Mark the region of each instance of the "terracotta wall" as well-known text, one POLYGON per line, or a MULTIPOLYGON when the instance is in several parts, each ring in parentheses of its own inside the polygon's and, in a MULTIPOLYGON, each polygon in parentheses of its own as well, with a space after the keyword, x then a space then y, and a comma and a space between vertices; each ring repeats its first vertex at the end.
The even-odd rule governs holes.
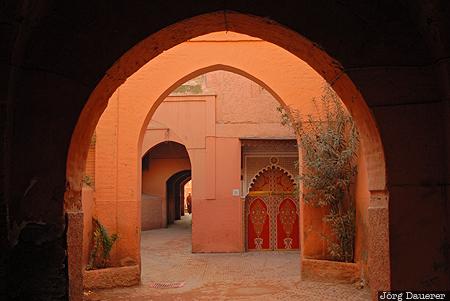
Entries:
POLYGON ((127 135, 128 121, 119 122, 117 118, 119 112, 129 110, 128 106, 118 102, 118 91, 116 91, 110 101, 96 128, 96 143, 95 158, 96 166, 95 170, 96 188, 95 194, 96 198, 95 207, 97 218, 111 233, 117 233, 121 236, 111 251, 111 265, 119 264, 120 260, 128 257, 132 258, 136 263, 141 259, 137 256, 139 245, 138 232, 140 228, 140 208, 137 204, 138 191, 140 172, 136 166, 133 172, 124 172, 127 165, 137 159, 137 152, 131 147, 132 143, 127 135))
POLYGON ((95 187, 95 138, 95 133, 93 137, 92 137, 87 156, 86 161, 85 176, 87 176, 90 182, 92 187, 95 187))
MULTIPOLYGON (((280 114, 276 109, 281 105, 267 90, 260 85, 240 75, 230 72, 220 70, 212 72, 206 74, 206 90, 216 95, 216 135, 220 137, 273 137, 275 138, 288 137, 294 138, 293 132, 287 127, 283 126, 280 122, 280 114)), ((317 82, 311 81, 308 85, 320 86, 322 82, 317 82)))
POLYGON ((82 194, 83 224, 84 224, 83 229, 83 251, 82 249, 83 254, 82 258, 83 270, 88 263, 89 259, 92 237, 92 218, 95 217, 95 203, 94 190, 90 187, 84 186, 82 190, 82 194))
POLYGON ((96 217, 95 212, 95 134, 91 142, 88 152, 86 162, 85 176, 88 176, 90 182, 90 186, 84 185, 82 189, 82 196, 83 222, 84 226, 83 227, 83 247, 82 254, 83 252, 82 260, 83 268, 88 264, 90 248, 91 244, 92 236, 92 218, 96 217))
POLYGON ((367 167, 365 158, 361 149, 358 155, 358 172, 355 183, 356 226, 355 249, 355 261, 361 263, 361 278, 368 280, 368 235, 369 226, 368 221, 368 211, 370 198, 370 194, 367 188, 368 186, 367 167))

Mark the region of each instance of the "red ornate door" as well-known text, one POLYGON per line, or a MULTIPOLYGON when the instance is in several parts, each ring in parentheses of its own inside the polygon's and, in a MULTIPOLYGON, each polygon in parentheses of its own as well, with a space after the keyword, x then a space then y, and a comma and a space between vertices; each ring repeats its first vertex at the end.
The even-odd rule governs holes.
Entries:
POLYGON ((248 213, 249 225, 251 225, 248 229, 248 236, 252 238, 248 242, 248 248, 257 250, 270 249, 271 245, 270 244, 269 215, 268 213, 267 202, 264 201, 262 197, 254 197, 249 203, 249 211, 248 213))
POLYGON ((299 249, 299 222, 298 205, 298 201, 291 197, 284 197, 278 207, 277 222, 277 249, 299 249))
POLYGON ((294 196, 295 188, 294 180, 285 171, 278 167, 273 166, 260 173, 253 182, 246 200, 247 250, 286 250, 299 249, 299 205, 298 198, 294 196))

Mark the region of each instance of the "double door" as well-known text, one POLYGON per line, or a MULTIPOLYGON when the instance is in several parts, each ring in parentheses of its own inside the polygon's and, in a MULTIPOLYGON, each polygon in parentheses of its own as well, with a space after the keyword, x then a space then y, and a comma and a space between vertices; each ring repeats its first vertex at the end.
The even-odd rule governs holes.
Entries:
POLYGON ((299 204, 298 199, 293 196, 293 194, 287 194, 270 192, 264 193, 249 194, 246 199, 246 208, 247 248, 249 251, 256 250, 292 250, 299 249, 299 204))

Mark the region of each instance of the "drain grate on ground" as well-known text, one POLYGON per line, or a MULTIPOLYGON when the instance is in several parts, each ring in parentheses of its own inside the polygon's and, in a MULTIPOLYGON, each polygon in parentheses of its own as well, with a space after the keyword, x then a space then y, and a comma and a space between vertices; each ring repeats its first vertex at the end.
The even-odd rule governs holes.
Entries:
POLYGON ((152 288, 164 289, 175 288, 179 288, 184 286, 185 282, 151 282, 147 285, 152 288))

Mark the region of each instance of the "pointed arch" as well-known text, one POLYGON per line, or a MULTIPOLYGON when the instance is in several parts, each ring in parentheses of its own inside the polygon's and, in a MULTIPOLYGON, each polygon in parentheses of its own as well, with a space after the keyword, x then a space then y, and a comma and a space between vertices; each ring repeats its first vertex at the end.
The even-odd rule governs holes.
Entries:
POLYGON ((294 187, 297 186, 296 179, 296 177, 288 170, 278 164, 269 164, 258 171, 251 180, 249 184, 248 190, 250 191, 254 185, 257 180, 266 172, 270 169, 278 169, 289 178, 294 187))

